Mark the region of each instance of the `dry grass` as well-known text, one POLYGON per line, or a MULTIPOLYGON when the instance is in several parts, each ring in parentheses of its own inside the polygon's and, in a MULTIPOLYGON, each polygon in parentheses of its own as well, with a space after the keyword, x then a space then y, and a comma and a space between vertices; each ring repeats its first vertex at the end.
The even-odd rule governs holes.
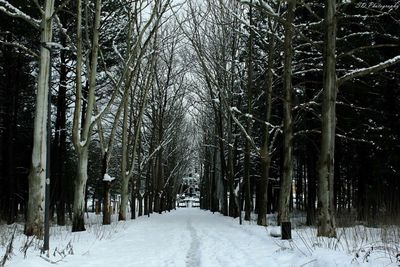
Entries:
POLYGON ((301 247, 306 248, 301 251, 304 254, 312 255, 318 247, 337 251, 342 251, 353 256, 353 262, 361 263, 362 262, 369 262, 373 259, 386 259, 390 263, 400 263, 400 227, 396 226, 386 226, 378 228, 372 228, 361 225, 357 225, 352 227, 337 228, 337 238, 318 237, 315 228, 307 228, 297 229, 296 233, 301 243, 297 247, 301 247))

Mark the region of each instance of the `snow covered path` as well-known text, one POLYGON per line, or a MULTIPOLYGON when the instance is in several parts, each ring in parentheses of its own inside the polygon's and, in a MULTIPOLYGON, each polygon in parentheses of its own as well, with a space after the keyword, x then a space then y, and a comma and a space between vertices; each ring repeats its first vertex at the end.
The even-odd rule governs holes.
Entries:
MULTIPOLYGON (((262 267, 279 266, 350 266, 351 258, 347 254, 329 250, 320 250, 317 256, 306 255, 299 249, 289 249, 298 246, 272 237, 271 238, 265 228, 252 224, 239 225, 237 220, 211 212, 188 208, 189 209, 181 209, 160 215, 154 213, 150 218, 143 217, 125 222, 114 223, 107 227, 97 223, 89 226, 86 232, 76 233, 71 233, 65 228, 52 228, 51 243, 50 251, 54 260, 60 259, 55 265, 69 267, 83 266, 88 267, 110 266, 115 267, 138 266, 183 266, 193 267, 202 266, 206 267, 219 266, 258 266, 262 267), (67 252, 73 251, 73 255, 62 256, 62 251, 67 252), (65 246, 70 242, 73 246, 65 246)), ((15 256, 5 265, 10 267, 31 266, 55 266, 38 256, 37 249, 28 253, 28 258, 24 259, 20 254, 15 256)))
POLYGON ((238 222, 224 216, 197 209, 179 209, 170 213, 165 213, 161 215, 155 214, 149 218, 143 217, 135 221, 129 221, 125 223, 126 229, 121 231, 108 240, 103 240, 89 248, 81 255, 69 256, 65 258, 63 266, 104 266, 107 261, 114 266, 188 266, 192 267, 201 266, 275 266, 279 265, 273 258, 267 255, 277 250, 277 246, 273 243, 265 241, 268 237, 267 233, 263 227, 245 226, 241 227, 238 222))

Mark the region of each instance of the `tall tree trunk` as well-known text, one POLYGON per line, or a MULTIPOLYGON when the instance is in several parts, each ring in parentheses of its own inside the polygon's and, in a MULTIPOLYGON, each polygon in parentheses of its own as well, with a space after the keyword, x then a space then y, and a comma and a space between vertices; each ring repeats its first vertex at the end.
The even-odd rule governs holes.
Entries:
POLYGON ((217 175, 217 166, 216 162, 218 161, 218 153, 217 146, 215 138, 214 137, 214 141, 215 147, 213 153, 213 161, 212 166, 213 170, 212 170, 210 186, 211 187, 210 191, 211 201, 210 205, 212 213, 213 212, 218 212, 219 210, 219 200, 217 194, 217 182, 218 184, 217 175))
MULTIPOLYGON (((67 151, 66 150, 66 102, 67 80, 67 70, 66 53, 63 49, 60 53, 60 81, 57 99, 57 110, 55 130, 55 145, 54 153, 55 161, 53 161, 55 165, 53 179, 55 204, 56 204, 57 222, 58 225, 65 225, 65 191, 67 190, 65 180, 65 160, 67 151)), ((62 46, 66 46, 66 41, 64 36, 61 36, 61 42, 62 46)))
POLYGON ((82 78, 82 38, 81 21, 82 23, 82 10, 81 1, 79 0, 78 1, 77 5, 78 9, 77 27, 78 33, 76 81, 77 92, 75 106, 73 128, 73 138, 74 146, 77 152, 78 160, 78 167, 76 180, 75 180, 73 216, 73 221, 72 232, 85 231, 84 222, 85 197, 87 177, 88 149, 91 139, 91 135, 93 124, 92 120, 95 102, 96 74, 97 74, 99 42, 99 33, 101 14, 101 0, 96 0, 95 9, 95 14, 92 41, 92 46, 89 76, 89 87, 87 101, 87 106, 84 121, 82 119, 82 131, 79 130, 79 118, 81 114, 82 78))
POLYGON ((7 99, 5 114, 6 119, 4 120, 5 132, 4 148, 6 148, 4 151, 5 158, 4 162, 5 168, 4 169, 6 183, 4 195, 6 198, 5 204, 6 208, 5 214, 6 216, 7 224, 11 224, 15 222, 16 216, 18 211, 16 197, 18 193, 17 188, 17 180, 19 179, 16 173, 16 139, 18 129, 17 124, 18 105, 19 91, 21 86, 20 83, 20 75, 22 70, 20 61, 21 55, 19 52, 16 59, 12 50, 10 47, 4 55, 5 61, 5 66, 7 66, 6 75, 5 77, 7 93, 5 95, 7 99))
POLYGON ((155 159, 155 163, 153 167, 152 172, 153 177, 152 179, 154 183, 153 191, 154 193, 154 209, 153 207, 154 212, 159 212, 160 208, 160 197, 161 199, 160 192, 160 182, 161 178, 160 167, 161 162, 160 155, 158 152, 157 155, 155 159))
MULTIPOLYGON (((236 202, 236 199, 234 187, 235 186, 234 175, 233 150, 232 152, 233 148, 229 145, 228 144, 228 148, 227 169, 227 174, 229 193, 229 216, 235 218, 238 216, 238 206, 236 202)), ((228 134, 228 139, 230 143, 233 141, 232 129, 232 125, 231 118, 229 118, 228 125, 229 125, 228 134)))
MULTIPOLYGON (((129 102, 130 94, 126 92, 130 89, 126 88, 124 98, 123 119, 122 142, 122 153, 121 176, 122 176, 121 183, 121 200, 118 220, 126 220, 126 211, 128 202, 129 194, 128 196, 129 176, 128 167, 129 163, 128 154, 128 128, 129 106, 128 107, 129 102)), ((132 161, 136 160, 133 157, 132 161)))
POLYGON ((323 85, 323 98, 321 123, 322 121, 321 146, 318 170, 319 179, 318 202, 318 236, 336 237, 333 197, 334 179, 334 163, 335 141, 336 117, 336 107, 337 85, 335 63, 336 65, 336 58, 335 54, 336 46, 336 0, 326 0, 325 11, 325 23, 324 62, 323 85))
POLYGON ((284 109, 283 132, 283 155, 284 159, 283 164, 283 170, 279 200, 279 220, 282 230, 282 239, 291 239, 291 225, 289 216, 290 208, 290 202, 293 168, 293 163, 292 154, 293 146, 292 142, 293 136, 292 107, 292 57, 293 43, 292 45, 293 31, 294 10, 296 4, 295 0, 288 0, 288 6, 287 15, 284 27, 285 27, 284 55, 284 76, 283 78, 285 98, 283 103, 284 109))
MULTIPOLYGON (((250 218, 252 207, 252 200, 250 174, 251 165, 250 162, 250 155, 251 151, 250 142, 246 137, 245 142, 244 169, 245 191, 245 220, 250 220, 250 218)), ((247 107, 247 112, 250 116, 252 113, 252 108, 253 72, 253 43, 254 33, 252 28, 250 28, 250 33, 248 45, 249 53, 247 61, 247 107)), ((252 125, 252 117, 247 118, 247 123, 246 130, 248 135, 252 134, 251 133, 252 125)), ((254 25, 253 24, 253 9, 254 8, 250 7, 249 14, 250 22, 250 26, 254 25)))
MULTIPOLYGON (((47 135, 48 102, 49 86, 50 68, 51 66, 50 51, 42 45, 40 51, 40 61, 38 83, 38 87, 36 99, 36 105, 34 125, 33 145, 32 158, 29 179, 29 195, 27 215, 27 219, 25 227, 25 235, 35 235, 41 238, 43 234, 44 212, 44 203, 46 175, 47 147, 47 138, 52 138, 47 135)), ((45 44, 52 41, 52 18, 54 10, 54 0, 46 0, 45 5, 45 11, 42 16, 41 27, 41 43, 45 44)))
MULTIPOLYGON (((260 193, 259 200, 260 202, 258 206, 259 208, 258 216, 257 220, 257 224, 265 226, 268 224, 267 220, 268 188, 268 184, 270 165, 271 160, 270 143, 270 138, 269 127, 266 123, 263 128, 263 146, 261 152, 261 176, 259 185, 260 187, 258 192, 260 193)), ((273 75, 273 71, 275 43, 275 36, 272 32, 269 36, 269 47, 268 62, 267 81, 267 85, 265 89, 266 99, 266 112, 265 121, 269 123, 271 118, 272 103, 273 75)))
POLYGON ((314 146, 313 145, 308 143, 306 147, 306 151, 308 151, 306 158, 307 162, 307 213, 306 224, 310 226, 315 224, 315 212, 316 214, 315 206, 317 190, 316 183, 316 168, 315 164, 316 160, 315 157, 314 146))
MULTIPOLYGON (((228 151, 227 160, 227 168, 226 173, 228 182, 229 196, 229 216, 235 218, 239 215, 238 207, 234 188, 235 184, 234 162, 234 158, 233 151, 236 147, 231 145, 234 141, 233 135, 232 132, 232 118, 230 115, 227 122, 228 126, 227 132, 229 145, 227 147, 228 151)), ((232 89, 233 87, 233 82, 234 80, 232 78, 231 87, 232 89)), ((230 94, 229 99, 231 102, 232 97, 230 94)))
POLYGON ((139 134, 138 147, 138 175, 135 181, 134 182, 136 185, 134 189, 136 189, 134 191, 137 197, 138 203, 138 217, 142 216, 143 214, 143 197, 141 194, 142 183, 141 179, 142 175, 142 170, 140 164, 141 164, 142 146, 142 136, 143 135, 139 134))
MULTIPOLYGON (((218 128, 219 141, 218 142, 219 146, 220 176, 222 188, 222 198, 221 200, 222 204, 221 206, 222 210, 221 210, 223 215, 227 216, 228 214, 227 188, 226 169, 226 163, 224 153, 224 133, 223 129, 224 125, 223 120, 222 105, 220 105, 218 111, 218 122, 217 120, 218 128)), ((219 102, 221 103, 222 101, 221 96, 221 92, 218 96, 219 102)))
MULTIPOLYGON (((251 168, 250 163, 250 143, 247 139, 246 141, 245 148, 244 154, 245 152, 244 159, 244 197, 245 211, 245 215, 244 219, 246 220, 250 220, 251 210, 251 197, 252 199, 251 192, 250 169, 251 168)), ((248 131, 250 128, 250 122, 248 122, 248 131)))

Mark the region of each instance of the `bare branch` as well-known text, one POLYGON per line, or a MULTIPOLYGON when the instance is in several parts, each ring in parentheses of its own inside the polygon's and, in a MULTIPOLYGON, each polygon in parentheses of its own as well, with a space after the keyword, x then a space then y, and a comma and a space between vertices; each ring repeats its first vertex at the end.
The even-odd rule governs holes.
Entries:
POLYGON ((363 68, 355 70, 337 79, 338 86, 339 86, 345 82, 352 79, 370 74, 379 71, 388 67, 396 64, 400 62, 400 55, 399 55, 385 61, 375 65, 367 68, 363 68))
POLYGON ((36 58, 39 58, 39 56, 36 52, 25 46, 19 43, 15 42, 11 42, 1 41, 0 39, 0 44, 8 46, 12 46, 23 50, 29 54, 30 55, 36 58))
POLYGON ((360 51, 368 49, 373 49, 385 47, 397 47, 400 45, 398 44, 377 44, 379 45, 362 46, 343 53, 337 56, 337 58, 342 58, 340 57, 348 56, 360 51))
POLYGON ((24 20, 30 24, 37 29, 39 29, 41 21, 33 18, 12 5, 6 1, 4 0, 0 0, 0 11, 6 14, 11 17, 18 18, 20 18, 24 20))
POLYGON ((54 15, 54 20, 56 24, 60 30, 61 34, 65 36, 66 39, 70 46, 72 46, 75 51, 77 49, 74 43, 71 38, 68 34, 65 28, 64 28, 60 19, 58 16, 59 15, 54 15))

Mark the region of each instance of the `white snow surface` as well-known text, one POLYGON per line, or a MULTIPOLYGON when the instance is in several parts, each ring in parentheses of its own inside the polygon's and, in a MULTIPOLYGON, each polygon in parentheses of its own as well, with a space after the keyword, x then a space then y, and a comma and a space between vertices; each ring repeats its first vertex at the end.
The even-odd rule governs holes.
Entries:
MULTIPOLYGON (((285 241, 272 237, 269 233, 277 231, 277 227, 262 227, 249 222, 239 225, 238 220, 198 209, 189 209, 180 209, 162 214, 152 214, 150 218, 146 216, 124 222, 115 222, 107 226, 101 226, 101 216, 92 214, 92 222, 87 226, 87 232, 69 233, 69 227, 61 227, 55 226, 51 228, 50 253, 50 258, 53 263, 45 260, 37 249, 32 248, 28 250, 26 259, 19 249, 27 239, 22 234, 18 234, 14 243, 13 255, 6 265, 10 267, 75 266, 95 267, 102 266, 199 266, 258 266, 262 267, 285 266, 384 266, 383 262, 364 262, 360 260, 354 260, 354 256, 343 251, 317 248, 312 253, 308 253, 304 244, 299 241, 300 237, 293 230, 293 242, 285 241), (65 257, 60 255, 68 250, 68 242, 74 254, 66 253, 65 257), (93 218, 98 221, 93 223, 93 218)), ((4 255, 5 247, 0 246, 0 257, 4 255)), ((117 217, 113 216, 114 222, 117 217)), ((18 232, 23 230, 19 227, 18 232)))
POLYGON ((110 176, 108 173, 105 173, 103 179, 103 181, 110 182, 114 180, 115 180, 115 178, 110 176))

